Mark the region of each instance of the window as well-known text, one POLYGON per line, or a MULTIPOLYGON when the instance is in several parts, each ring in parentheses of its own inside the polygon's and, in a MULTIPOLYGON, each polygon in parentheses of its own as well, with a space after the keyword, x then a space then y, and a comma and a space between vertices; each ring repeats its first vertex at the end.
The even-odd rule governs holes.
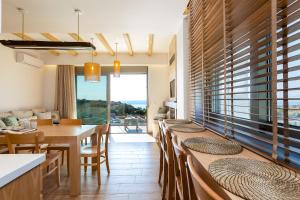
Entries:
POLYGON ((221 134, 229 136, 260 153, 286 163, 296 168, 300 168, 300 39, 300 4, 297 0, 285 1, 268 0, 250 1, 220 0, 190 0, 190 12, 191 64, 190 70, 191 100, 191 119, 197 123, 202 123, 208 128, 221 134), (272 8, 272 3, 277 4, 277 10, 272 8), (276 15, 276 20, 271 17, 272 12, 276 15), (272 27, 278 30, 272 35, 272 27), (277 56, 277 60, 271 59, 277 56))
POLYGON ((77 118, 83 120, 83 124, 91 125, 100 124, 105 124, 107 121, 107 76, 101 76, 101 82, 86 82, 83 75, 76 75, 77 100, 77 118))

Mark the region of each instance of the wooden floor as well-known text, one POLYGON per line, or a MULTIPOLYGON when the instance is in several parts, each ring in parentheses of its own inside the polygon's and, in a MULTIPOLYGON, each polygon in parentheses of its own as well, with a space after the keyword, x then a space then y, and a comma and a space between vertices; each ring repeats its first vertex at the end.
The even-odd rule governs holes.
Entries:
POLYGON ((109 151, 110 159, 109 157, 111 172, 109 176, 108 176, 105 165, 101 165, 102 186, 98 189, 96 174, 91 172, 90 168, 85 175, 82 169, 81 183, 82 191, 81 196, 75 197, 70 197, 68 189, 69 180, 66 173, 66 166, 64 165, 62 169, 61 181, 61 185, 58 189, 56 186, 54 177, 47 178, 44 182, 44 200, 70 200, 68 199, 88 200, 97 199, 106 200, 157 200, 161 199, 161 187, 157 182, 159 162, 159 151, 157 144, 148 142, 132 143, 116 143, 112 142, 109 146, 109 151))

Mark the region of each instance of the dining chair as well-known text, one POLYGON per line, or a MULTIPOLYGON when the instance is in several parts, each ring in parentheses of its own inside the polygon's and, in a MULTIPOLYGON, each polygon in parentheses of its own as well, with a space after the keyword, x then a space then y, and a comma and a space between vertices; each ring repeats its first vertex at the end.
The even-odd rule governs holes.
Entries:
MULTIPOLYGON (((10 154, 14 154, 16 153, 15 149, 15 145, 20 144, 29 144, 34 145, 34 153, 44 153, 42 152, 41 151, 40 145, 44 140, 44 136, 43 132, 31 132, 33 133, 15 134, 7 134, 5 135, 9 152, 10 154)), ((56 180, 57 185, 60 186, 60 168, 59 157, 60 157, 58 153, 50 153, 52 154, 47 153, 46 155, 46 159, 41 165, 43 171, 47 171, 42 175, 44 179, 45 178, 55 172, 56 180)))
POLYGON ((187 155, 185 150, 180 147, 179 146, 177 142, 177 138, 178 137, 174 136, 172 138, 172 143, 174 151, 174 156, 175 176, 175 181, 176 183, 175 188, 176 188, 175 192, 176 197, 175 195, 176 200, 178 199, 183 200, 188 200, 189 198, 188 186, 188 182, 186 168, 186 157, 187 155))
POLYGON ((229 200, 231 199, 225 192, 218 184, 204 167, 194 158, 190 155, 188 155, 187 158, 187 162, 188 168, 187 172, 189 181, 189 189, 190 193, 195 192, 196 196, 196 199, 201 200, 205 199, 206 200, 229 200))
MULTIPOLYGON (((80 119, 61 119, 60 122, 61 125, 82 125, 82 120, 80 119)), ((87 138, 85 138, 84 141, 85 145, 87 145, 87 138)), ((83 141, 81 141, 81 145, 83 145, 83 141)))
POLYGON ((37 122, 37 126, 48 125, 52 125, 53 123, 52 119, 37 119, 36 122, 37 122))
POLYGON ((85 162, 80 164, 85 167, 84 168, 84 172, 86 173, 88 165, 92 167, 95 166, 97 171, 98 185, 99 186, 101 185, 100 166, 101 164, 105 162, 106 163, 107 173, 109 174, 110 172, 108 154, 108 143, 110 128, 110 124, 105 124, 107 125, 102 125, 97 127, 96 139, 97 143, 96 145, 86 146, 81 147, 81 158, 83 158, 85 162), (102 139, 101 139, 104 134, 105 136, 104 146, 102 146, 102 139), (88 163, 88 158, 91 158, 91 163, 88 163))
POLYGON ((164 143, 162 139, 162 134, 161 123, 160 125, 161 121, 160 119, 159 124, 159 138, 158 142, 160 154, 159 165, 159 171, 158 182, 160 185, 162 176, 163 168, 163 149, 164 149, 163 145, 164 143))
POLYGON ((175 176, 174 157, 174 153, 173 149, 171 132, 169 130, 164 124, 162 121, 160 124, 161 125, 163 141, 164 141, 164 150, 163 148, 164 154, 164 163, 163 167, 164 179, 163 190, 162 199, 164 199, 166 194, 166 188, 167 190, 167 200, 173 200, 175 197, 175 176))

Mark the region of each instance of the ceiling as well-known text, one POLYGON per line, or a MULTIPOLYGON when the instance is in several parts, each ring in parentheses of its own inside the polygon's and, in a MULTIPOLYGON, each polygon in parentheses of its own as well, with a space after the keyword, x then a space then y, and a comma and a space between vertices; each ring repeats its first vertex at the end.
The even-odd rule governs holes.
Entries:
POLYGON ((92 37, 98 52, 107 52, 107 50, 101 42, 96 38, 95 33, 102 33, 105 38, 112 49, 115 49, 115 43, 118 42, 118 48, 120 52, 127 52, 127 46, 124 39, 123 34, 128 33, 131 41, 133 52, 142 53, 148 51, 148 41, 147 39, 149 34, 154 34, 153 53, 163 53, 168 52, 168 45, 174 34, 176 34, 183 12, 188 0, 87 0, 3 0, 3 32, 5 33, 0 35, 1 39, 20 39, 10 33, 21 32, 21 16, 16 9, 18 7, 25 9, 25 33, 33 39, 38 40, 48 40, 39 33, 50 33, 58 39, 62 41, 75 41, 68 33, 77 33, 77 17, 74 11, 75 8, 79 8, 82 12, 80 19, 80 35, 83 40, 90 41, 92 37))

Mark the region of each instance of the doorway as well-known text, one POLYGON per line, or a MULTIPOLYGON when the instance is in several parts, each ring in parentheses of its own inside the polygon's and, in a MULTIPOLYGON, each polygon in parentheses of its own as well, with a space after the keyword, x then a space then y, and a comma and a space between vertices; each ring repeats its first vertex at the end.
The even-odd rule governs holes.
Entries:
POLYGON ((101 76, 100 82, 85 82, 83 74, 80 73, 76 75, 76 88, 77 110, 77 118, 82 120, 84 124, 93 125, 104 124, 110 121, 111 125, 111 133, 132 134, 140 134, 147 133, 147 114, 148 100, 147 73, 134 73, 122 74, 118 78, 109 73, 101 76))
POLYGON ((147 78, 147 74, 124 74, 117 78, 110 74, 110 111, 111 133, 147 133, 147 78))

